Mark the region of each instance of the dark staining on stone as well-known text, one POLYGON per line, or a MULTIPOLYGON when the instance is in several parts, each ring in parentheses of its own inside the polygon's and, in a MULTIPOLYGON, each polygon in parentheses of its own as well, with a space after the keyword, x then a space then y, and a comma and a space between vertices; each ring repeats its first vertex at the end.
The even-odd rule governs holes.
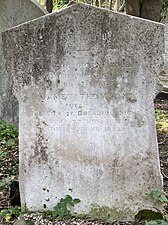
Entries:
POLYGON ((46 78, 45 82, 45 86, 46 88, 50 88, 52 85, 52 81, 50 79, 46 78))
POLYGON ((29 27, 27 24, 26 29, 21 29, 19 28, 15 30, 17 31, 13 31, 13 36, 16 41, 16 43, 11 46, 13 58, 13 63, 14 61, 13 68, 16 74, 18 74, 17 79, 16 77, 14 78, 19 81, 18 82, 16 89, 20 89, 20 85, 28 85, 30 82, 30 77, 26 75, 31 73, 30 70, 30 40, 29 38, 31 34, 29 31, 29 27), (17 62, 19 61, 20 63, 17 62))
POLYGON ((39 126, 41 126, 39 122, 37 125, 37 131, 35 139, 36 140, 34 145, 32 146, 32 150, 34 150, 34 156, 33 154, 30 164, 32 161, 34 157, 38 162, 39 163, 43 163, 48 161, 48 156, 47 152, 48 148, 48 139, 46 139, 43 133, 42 127, 39 126))
POLYGON ((92 51, 90 54, 91 57, 94 57, 95 55, 92 51))
MULTIPOLYGON (((49 125, 44 121, 42 121, 42 125, 43 123, 46 127, 47 126, 49 125)), ((49 140, 47 139, 46 139, 47 141, 49 140)))
POLYGON ((32 67, 32 75, 34 79, 35 84, 36 84, 44 79, 46 80, 45 73, 46 75, 49 71, 51 66, 51 60, 52 44, 50 41, 50 39, 47 34, 50 32, 51 34, 51 30, 47 26, 43 27, 38 26, 34 32, 34 45, 32 44, 33 60, 34 64, 32 67), (34 50, 33 47, 34 46, 34 50))
POLYGON ((35 79, 35 84, 37 85, 39 81, 40 75, 42 71, 42 69, 39 64, 35 64, 37 63, 33 64, 32 70, 32 74, 35 79))
MULTIPOLYGON (((67 20, 67 18, 62 19, 60 15, 59 17, 60 18, 52 16, 54 17, 46 18, 45 23, 45 34, 47 39, 51 39, 49 41, 49 46, 51 54, 52 62, 52 68, 53 68, 57 71, 59 71, 64 61, 65 50, 66 42, 67 41, 66 38, 65 33, 66 35, 67 30, 69 27, 69 23, 67 20), (50 28, 50 32, 47 31, 48 27, 47 29, 48 26, 50 28)), ((48 66, 51 67, 51 64, 48 66)))
POLYGON ((49 192, 49 189, 47 188, 43 188, 43 191, 49 192))
POLYGON ((59 25, 60 19, 54 17, 46 18, 40 21, 37 21, 36 24, 33 23, 23 26, 22 30, 15 31, 14 36, 15 36, 17 45, 13 48, 14 56, 14 62, 22 61, 19 65, 17 63, 14 69, 17 75, 18 71, 22 71, 17 79, 22 81, 18 83, 19 88, 25 85, 28 85, 33 80, 34 84, 39 84, 39 82, 45 83, 45 85, 50 85, 46 81, 51 79, 48 78, 48 74, 52 67, 55 67, 55 69, 59 69, 62 64, 63 60, 65 43, 66 41, 64 37, 65 30, 67 29, 66 24, 64 24, 60 27, 59 25))
POLYGON ((64 43, 63 39, 60 38, 63 36, 62 32, 58 33, 60 32, 57 32, 56 37, 56 43, 57 43, 55 47, 56 47, 57 56, 56 57, 57 65, 56 63, 57 67, 59 66, 60 68, 64 60, 64 57, 63 59, 65 52, 64 54, 65 50, 64 52, 64 46, 63 42, 64 43))
POLYGON ((68 191, 73 192, 73 189, 71 188, 69 188, 68 191))

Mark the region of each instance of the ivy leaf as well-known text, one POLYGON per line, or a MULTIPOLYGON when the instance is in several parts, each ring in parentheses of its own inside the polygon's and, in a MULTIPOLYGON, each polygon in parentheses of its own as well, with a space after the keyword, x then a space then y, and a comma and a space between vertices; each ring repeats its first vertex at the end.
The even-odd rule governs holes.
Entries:
MULTIPOLYGON (((52 212, 51 210, 52 216, 56 218, 56 217, 61 218, 67 219, 71 218, 72 214, 71 216, 71 212, 68 208, 68 206, 70 206, 74 207, 75 205, 76 204, 80 202, 80 200, 76 198, 77 199, 73 199, 70 195, 66 195, 65 198, 61 198, 60 200, 54 208, 54 209, 52 212)), ((49 213, 50 215, 50 210, 49 213)))
POLYGON ((68 203, 73 201, 72 197, 70 195, 66 195, 65 198, 66 202, 68 203))
POLYGON ((52 211, 52 217, 54 217, 54 218, 58 216, 58 211, 52 211))
POLYGON ((75 205, 73 201, 71 201, 70 203, 69 201, 69 205, 73 207, 75 206, 75 205))
POLYGON ((156 191, 152 191, 148 194, 146 195, 148 195, 152 198, 163 203, 166 202, 168 202, 168 200, 165 195, 161 192, 157 190, 156 191))
POLYGON ((168 225, 168 223, 164 220, 153 220, 149 221, 145 221, 145 225, 168 225))
POLYGON ((73 200, 74 204, 77 204, 81 202, 81 200, 77 198, 76 198, 73 200))
POLYGON ((151 210, 145 209, 140 211, 136 214, 138 215, 135 215, 135 219, 139 221, 154 221, 159 220, 159 221, 163 220, 163 216, 161 212, 156 212, 151 210))
POLYGON ((8 214, 5 215, 5 221, 8 222, 11 220, 12 216, 9 212, 8 214))

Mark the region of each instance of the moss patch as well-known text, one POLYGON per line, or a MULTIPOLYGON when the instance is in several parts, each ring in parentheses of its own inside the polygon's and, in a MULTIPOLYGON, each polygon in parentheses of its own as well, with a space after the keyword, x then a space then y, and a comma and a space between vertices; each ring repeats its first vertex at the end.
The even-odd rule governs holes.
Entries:
POLYGON ((163 134, 164 134, 168 133, 168 115, 166 110, 161 109, 157 109, 155 110, 156 120, 156 126, 158 133, 163 134))
POLYGON ((92 204, 90 209, 89 216, 94 219, 98 219, 103 220, 110 222, 112 222, 116 220, 120 220, 120 221, 125 220, 126 217, 127 219, 129 214, 131 218, 134 214, 135 213, 129 210, 121 211, 118 210, 114 207, 111 208, 107 206, 100 206, 97 204, 92 204))

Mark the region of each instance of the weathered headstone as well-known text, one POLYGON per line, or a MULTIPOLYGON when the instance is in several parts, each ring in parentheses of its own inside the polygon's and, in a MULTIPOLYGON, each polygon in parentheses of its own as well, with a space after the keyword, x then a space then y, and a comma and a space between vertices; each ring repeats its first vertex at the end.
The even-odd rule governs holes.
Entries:
POLYGON ((160 173, 153 101, 157 91, 159 73, 163 65, 163 33, 164 25, 137 18, 82 4, 78 4, 59 12, 30 22, 5 32, 3 36, 6 63, 9 74, 13 77, 15 94, 19 102, 20 126, 20 180, 22 208, 30 210, 41 210, 52 209, 62 197, 69 193, 72 197, 78 197, 81 201, 74 211, 110 221, 117 219, 122 220, 130 220, 140 209, 157 207, 157 204, 148 199, 146 193, 152 190, 162 190, 162 178, 160 173))
POLYGON ((22 23, 36 18, 41 16, 45 14, 45 10, 35 1, 29 0, 0 0, 0 119, 3 119, 9 122, 16 124, 18 124, 18 115, 19 111, 18 107, 18 103, 15 97, 13 96, 12 91, 12 86, 11 79, 8 75, 5 69, 3 52, 2 47, 2 40, 1 35, 3 31, 14 26, 18 25, 22 23))

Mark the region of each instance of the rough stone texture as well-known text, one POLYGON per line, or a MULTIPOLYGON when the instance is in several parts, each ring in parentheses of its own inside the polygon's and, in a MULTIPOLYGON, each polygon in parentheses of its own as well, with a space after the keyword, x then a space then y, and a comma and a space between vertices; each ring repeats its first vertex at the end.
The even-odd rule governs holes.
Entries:
POLYGON ((8 71, 13 77, 15 94, 19 102, 20 124, 20 179, 22 208, 30 210, 41 210, 52 209, 60 199, 67 194, 79 198, 82 202, 73 210, 79 213, 86 213, 91 216, 111 221, 116 219, 123 220, 129 220, 141 209, 159 206, 147 198, 146 193, 154 189, 162 189, 162 178, 160 173, 153 101, 158 89, 158 77, 163 65, 164 40, 163 39, 164 25, 137 18, 82 4, 77 4, 61 11, 41 18, 5 32, 3 36, 5 54, 8 71))
POLYGON ((163 86, 162 90, 163 88, 163 92, 164 91, 168 92, 168 18, 166 18, 166 20, 165 18, 163 22, 165 25, 165 30, 164 34, 165 42, 165 50, 164 59, 165 61, 164 68, 160 75, 160 80, 163 86))
POLYGON ((12 91, 12 84, 10 76, 7 73, 5 69, 3 52, 2 47, 2 38, 1 36, 3 31, 7 29, 27 21, 34 19, 43 15, 46 13, 44 9, 35 1, 29 0, 0 0, 0 119, 6 120, 7 121, 11 123, 18 124, 18 115, 19 111, 18 107, 18 103, 15 97, 13 96, 12 91))

